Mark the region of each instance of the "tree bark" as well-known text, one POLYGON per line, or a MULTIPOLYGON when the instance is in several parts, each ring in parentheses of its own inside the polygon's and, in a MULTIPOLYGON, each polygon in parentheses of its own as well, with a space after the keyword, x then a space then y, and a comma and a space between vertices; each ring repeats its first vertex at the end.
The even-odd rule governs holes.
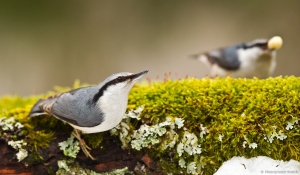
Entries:
MULTIPOLYGON (((92 160, 85 156, 85 154, 81 151, 79 152, 75 161, 79 162, 80 166, 94 171, 99 173, 102 172, 107 172, 111 171, 115 169, 120 169, 126 167, 135 174, 140 174, 159 175, 163 174, 157 164, 153 159, 149 157, 147 153, 141 151, 127 150, 123 150, 121 147, 121 143, 117 137, 113 137, 106 133, 102 142, 98 148, 92 149, 91 153, 97 160, 92 160)), ((27 166, 24 162, 28 161, 25 159, 19 163, 16 157, 17 151, 6 143, 4 140, 0 140, 0 175, 39 175, 54 174, 58 169, 57 161, 67 158, 63 155, 63 151, 59 149, 58 143, 67 140, 71 133, 59 133, 59 132, 55 134, 56 139, 50 142, 49 148, 39 149, 39 153, 43 158, 43 160, 33 164, 27 166), (49 171, 50 168, 53 171, 49 171)))

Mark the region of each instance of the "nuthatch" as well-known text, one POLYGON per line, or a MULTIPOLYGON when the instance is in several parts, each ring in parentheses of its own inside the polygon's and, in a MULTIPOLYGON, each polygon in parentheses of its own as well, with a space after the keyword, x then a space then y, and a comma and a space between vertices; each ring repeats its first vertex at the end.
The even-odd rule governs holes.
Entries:
POLYGON ((224 48, 222 48, 204 53, 192 55, 191 57, 199 60, 203 62, 210 70, 210 75, 224 77, 228 75, 232 77, 240 78, 251 78, 255 77, 260 78, 266 78, 272 75, 276 66, 276 50, 280 49, 282 45, 282 40, 280 36, 275 36, 269 40, 265 39, 257 39, 251 42, 246 43, 242 43, 234 45, 224 48))
POLYGON ((78 129, 84 133, 97 133, 111 129, 120 123, 126 111, 128 98, 128 94, 134 84, 139 79, 149 71, 144 71, 136 74, 125 72, 114 74, 110 76, 104 81, 98 85, 75 89, 58 95, 59 96, 39 100, 32 108, 28 116, 36 116, 46 114, 51 115, 69 124, 74 128, 73 135, 80 141, 80 145, 85 154, 92 159, 94 159, 89 152, 90 149, 81 138, 78 129))

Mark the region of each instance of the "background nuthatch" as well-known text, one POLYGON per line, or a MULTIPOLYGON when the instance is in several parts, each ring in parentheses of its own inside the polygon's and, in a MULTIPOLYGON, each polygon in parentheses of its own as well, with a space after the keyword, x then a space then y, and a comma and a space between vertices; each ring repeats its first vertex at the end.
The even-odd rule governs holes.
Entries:
POLYGON ((135 82, 149 71, 144 71, 136 74, 125 72, 114 74, 109 77, 99 85, 86 87, 73 90, 63 93, 57 96, 39 100, 32 108, 28 116, 34 116, 46 114, 52 115, 58 119, 68 123, 74 128, 73 135, 80 141, 80 145, 85 154, 92 159, 94 159, 89 152, 90 149, 81 138, 78 129, 84 133, 95 133, 105 131, 111 129, 120 123, 126 111, 128 98, 128 94, 135 82))
POLYGON ((210 70, 210 75, 223 77, 228 75, 232 77, 240 78, 251 78, 255 77, 260 78, 266 78, 272 75, 275 69, 276 65, 276 50, 280 49, 282 45, 282 40, 280 36, 275 36, 269 40, 265 39, 257 39, 251 42, 246 43, 242 43, 234 45, 224 48, 222 48, 204 53, 192 55, 191 57, 199 60, 203 62, 210 70))

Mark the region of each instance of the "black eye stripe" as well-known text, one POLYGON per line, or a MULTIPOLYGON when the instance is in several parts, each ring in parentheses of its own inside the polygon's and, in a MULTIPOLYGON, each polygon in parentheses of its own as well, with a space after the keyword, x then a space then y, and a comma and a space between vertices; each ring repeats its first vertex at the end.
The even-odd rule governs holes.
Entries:
POLYGON ((120 76, 115 79, 117 83, 118 82, 123 82, 125 78, 122 76, 120 76))
POLYGON ((262 47, 266 45, 268 43, 258 43, 254 45, 261 47, 262 47))
POLYGON ((98 93, 95 94, 92 100, 93 101, 88 103, 91 104, 95 105, 98 100, 103 94, 104 92, 109 86, 114 85, 118 83, 119 83, 129 80, 127 79, 132 79, 136 76, 134 74, 132 75, 124 76, 120 76, 108 82, 99 89, 98 93))
POLYGON ((267 41, 266 43, 255 43, 250 45, 244 44, 243 47, 245 49, 256 47, 265 47, 267 45, 267 41))

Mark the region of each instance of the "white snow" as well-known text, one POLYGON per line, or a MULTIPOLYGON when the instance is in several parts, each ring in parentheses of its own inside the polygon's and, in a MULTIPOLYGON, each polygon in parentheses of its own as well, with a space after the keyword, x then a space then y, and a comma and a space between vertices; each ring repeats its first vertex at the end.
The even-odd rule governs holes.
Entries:
POLYGON ((272 175, 274 174, 279 175, 283 174, 284 175, 300 175, 300 162, 293 160, 288 161, 276 160, 273 159, 265 156, 259 156, 253 158, 247 159, 243 157, 234 157, 227 161, 222 164, 222 165, 214 175, 268 175, 272 175))

